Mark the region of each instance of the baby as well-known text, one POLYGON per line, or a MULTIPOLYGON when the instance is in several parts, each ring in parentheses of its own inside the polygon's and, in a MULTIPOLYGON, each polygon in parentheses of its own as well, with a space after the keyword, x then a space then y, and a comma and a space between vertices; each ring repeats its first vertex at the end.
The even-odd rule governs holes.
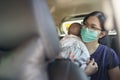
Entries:
POLYGON ((68 30, 68 35, 64 36, 61 40, 60 42, 61 44, 62 49, 61 56, 64 58, 69 58, 73 60, 71 61, 73 61, 81 67, 79 68, 82 68, 84 70, 86 66, 86 62, 89 60, 90 56, 90 55, 86 47, 82 41, 81 42, 80 35, 80 30, 82 26, 80 26, 82 25, 78 23, 74 23, 72 24, 71 24, 68 30))

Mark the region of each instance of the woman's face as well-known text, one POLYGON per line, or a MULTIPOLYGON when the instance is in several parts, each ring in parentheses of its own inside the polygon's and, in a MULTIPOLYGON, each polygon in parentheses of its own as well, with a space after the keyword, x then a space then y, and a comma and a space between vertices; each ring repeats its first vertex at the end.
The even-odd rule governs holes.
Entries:
POLYGON ((101 26, 99 20, 96 16, 90 16, 85 22, 86 27, 93 30, 98 32, 98 39, 101 38, 101 34, 100 33, 102 32, 101 29, 102 31, 101 26))
POLYGON ((101 30, 99 19, 95 16, 91 16, 86 20, 85 25, 89 28, 96 31, 101 31, 102 29, 101 30))
POLYGON ((81 35, 83 42, 87 43, 92 42, 96 42, 97 41, 98 43, 98 39, 103 37, 105 35, 103 31, 100 30, 102 30, 101 27, 99 20, 96 16, 90 16, 85 22, 83 28, 81 30, 81 35))

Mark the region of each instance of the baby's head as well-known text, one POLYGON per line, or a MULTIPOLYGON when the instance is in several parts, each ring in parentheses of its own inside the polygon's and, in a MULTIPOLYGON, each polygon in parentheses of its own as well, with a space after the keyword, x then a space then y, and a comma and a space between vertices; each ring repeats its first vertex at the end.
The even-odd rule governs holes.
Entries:
POLYGON ((81 27, 82 27, 80 23, 72 23, 69 28, 68 30, 68 34, 71 34, 76 36, 80 36, 80 31, 81 27))

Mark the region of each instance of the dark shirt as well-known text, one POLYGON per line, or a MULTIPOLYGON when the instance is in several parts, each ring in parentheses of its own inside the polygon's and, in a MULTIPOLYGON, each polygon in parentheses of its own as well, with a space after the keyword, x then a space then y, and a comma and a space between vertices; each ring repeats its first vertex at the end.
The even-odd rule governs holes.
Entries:
POLYGON ((114 50, 113 50, 110 48, 109 48, 106 46, 100 44, 98 48, 97 49, 94 54, 91 55, 91 58, 94 58, 98 65, 98 70, 95 74, 91 75, 91 80, 109 80, 108 71, 109 70, 118 66, 119 66, 120 62, 119 63, 119 59, 117 55, 114 50))

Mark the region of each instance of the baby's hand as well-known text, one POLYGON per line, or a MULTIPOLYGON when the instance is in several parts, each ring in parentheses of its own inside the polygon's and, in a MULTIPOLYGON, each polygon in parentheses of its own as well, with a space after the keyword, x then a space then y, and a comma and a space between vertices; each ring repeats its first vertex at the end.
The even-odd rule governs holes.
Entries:
POLYGON ((68 57, 69 59, 70 57, 71 61, 75 62, 74 61, 74 59, 75 59, 73 54, 70 50, 68 57))
POLYGON ((78 65, 80 68, 81 64, 79 61, 80 60, 75 59, 75 57, 72 52, 69 52, 69 54, 68 58, 72 60, 71 61, 78 65))

